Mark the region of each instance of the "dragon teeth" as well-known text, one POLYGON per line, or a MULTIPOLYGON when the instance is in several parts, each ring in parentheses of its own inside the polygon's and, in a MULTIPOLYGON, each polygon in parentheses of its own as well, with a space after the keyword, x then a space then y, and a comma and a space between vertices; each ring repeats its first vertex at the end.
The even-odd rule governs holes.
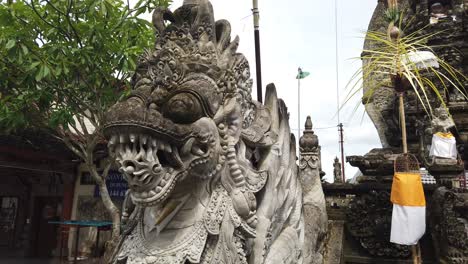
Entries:
POLYGON ((144 145, 148 144, 147 143, 148 137, 146 135, 142 135, 140 136, 141 140, 141 143, 144 145))
POLYGON ((130 134, 130 136, 129 137, 131 142, 134 143, 136 139, 136 135, 134 134, 130 134))
POLYGON ((158 186, 157 186, 155 190, 157 192, 155 193, 160 193, 162 191, 162 187, 158 186))
POLYGON ((158 143, 156 139, 152 139, 151 143, 153 147, 157 149, 158 147, 158 143))
POLYGON ((172 149, 170 145, 168 144, 166 144, 165 147, 165 151, 169 153, 172 153, 172 149))
POLYGON ((160 140, 158 149, 165 151, 166 147, 166 143, 162 141, 161 142, 160 140))
POLYGON ((115 135, 110 138, 112 139, 110 139, 108 144, 110 145, 108 146, 112 146, 116 144, 117 140, 117 135, 115 135))

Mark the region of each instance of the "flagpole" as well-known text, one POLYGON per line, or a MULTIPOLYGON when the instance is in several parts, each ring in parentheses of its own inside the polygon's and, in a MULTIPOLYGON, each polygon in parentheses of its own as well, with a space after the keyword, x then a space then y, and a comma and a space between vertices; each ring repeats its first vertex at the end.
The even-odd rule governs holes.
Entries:
MULTIPOLYGON (((298 73, 296 77, 298 80, 298 127, 297 129, 298 133, 297 135, 299 140, 300 136, 301 127, 300 114, 301 109, 300 102, 300 80, 307 77, 307 76, 311 73, 302 71, 301 67, 298 67, 298 73)), ((300 159, 300 154, 299 147, 298 148, 298 156, 300 159)), ((299 145, 298 143, 297 145, 299 145)))
MULTIPOLYGON (((300 83, 302 72, 302 70, 299 66, 298 71, 298 77, 300 77, 296 79, 298 79, 298 129, 297 139, 298 141, 301 136, 300 133, 301 129, 300 116, 300 83)), ((299 144, 297 144, 298 146, 298 156, 300 160, 300 153, 299 144)))
POLYGON ((253 10, 252 8, 254 23, 254 31, 255 47, 256 69, 257 91, 257 101, 261 103, 263 102, 262 97, 263 99, 262 90, 262 79, 261 66, 260 45, 259 23, 259 17, 258 0, 253 0, 253 10))

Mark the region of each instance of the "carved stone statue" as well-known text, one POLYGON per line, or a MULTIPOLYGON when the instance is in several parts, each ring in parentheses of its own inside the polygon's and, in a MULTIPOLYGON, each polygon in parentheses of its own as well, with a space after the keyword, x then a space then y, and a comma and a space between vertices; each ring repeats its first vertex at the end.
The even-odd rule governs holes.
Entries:
POLYGON ((142 56, 132 81, 133 89, 129 98, 113 106, 108 113, 105 134, 109 141, 109 151, 114 155, 130 186, 123 210, 124 231, 113 262, 130 264, 145 263, 168 263, 172 264, 195 263, 303 263, 304 223, 301 186, 297 173, 295 143, 290 133, 287 109, 283 101, 277 99, 274 85, 268 85, 264 105, 252 100, 249 64, 243 55, 236 52, 240 39, 231 40, 230 23, 224 20, 215 21, 211 4, 208 0, 186 1, 177 11, 157 10, 152 16, 157 33, 155 48, 142 56))
POLYGON ((343 182, 342 178, 341 163, 339 161, 338 157, 335 157, 333 165, 334 181, 334 183, 341 183, 343 182))
POLYGON ((441 107, 434 109, 434 117, 431 122, 431 127, 432 129, 431 134, 434 134, 438 132, 448 132, 455 127, 455 123, 454 122, 447 112, 447 111, 442 105, 441 107))
POLYGON ((313 133, 312 126, 312 122, 309 115, 306 120, 304 133, 299 141, 299 145, 301 153, 299 163, 300 178, 303 188, 303 211, 305 222, 304 234, 305 232, 303 251, 305 264, 320 264, 324 263, 323 257, 324 243, 327 232, 328 224, 328 220, 326 212, 326 206, 324 194, 322 188, 321 177, 322 173, 321 168, 321 156, 318 136, 313 133))

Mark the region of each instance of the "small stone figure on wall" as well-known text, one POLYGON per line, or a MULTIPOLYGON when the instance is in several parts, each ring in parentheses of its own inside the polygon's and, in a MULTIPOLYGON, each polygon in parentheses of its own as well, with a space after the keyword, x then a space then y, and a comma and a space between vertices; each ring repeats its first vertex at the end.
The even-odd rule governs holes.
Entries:
POLYGON ((339 161, 340 160, 336 157, 335 157, 333 165, 334 181, 334 183, 343 183, 342 177, 341 164, 339 161))

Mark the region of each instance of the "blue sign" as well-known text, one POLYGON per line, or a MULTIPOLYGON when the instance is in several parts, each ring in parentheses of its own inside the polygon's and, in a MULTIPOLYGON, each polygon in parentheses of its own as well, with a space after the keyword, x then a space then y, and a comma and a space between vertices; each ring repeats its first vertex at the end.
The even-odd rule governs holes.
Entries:
MULTIPOLYGON (((127 190, 128 189, 128 185, 122 174, 117 171, 109 171, 108 175, 106 179, 106 184, 109 194, 112 198, 124 198, 127 190)), ((98 185, 95 186, 94 196, 96 197, 100 197, 101 195, 98 185)))

